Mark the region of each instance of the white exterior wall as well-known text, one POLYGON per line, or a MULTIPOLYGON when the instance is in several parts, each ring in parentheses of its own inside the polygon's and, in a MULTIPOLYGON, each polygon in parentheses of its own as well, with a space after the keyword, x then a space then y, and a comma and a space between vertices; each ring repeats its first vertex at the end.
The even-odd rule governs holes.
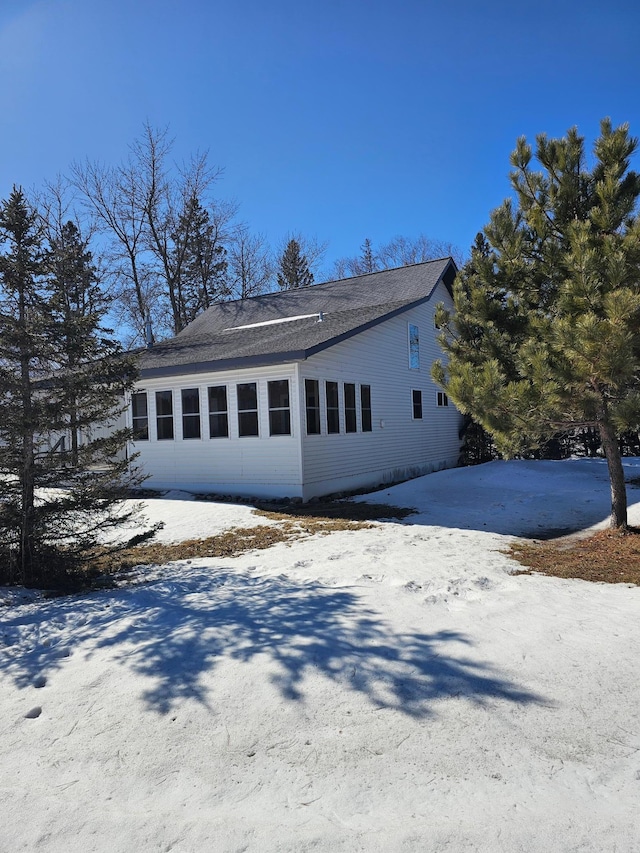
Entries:
MULTIPOLYGON (((299 394, 295 364, 279 366, 146 379, 137 383, 136 391, 147 391, 149 439, 133 442, 131 450, 140 454, 136 462, 149 475, 144 485, 149 488, 166 489, 177 488, 197 493, 215 493, 264 497, 302 497, 300 437, 300 415, 297 409, 299 394), (291 409, 291 436, 270 436, 267 381, 288 379, 291 409), (259 436, 238 437, 238 426, 236 384, 257 382, 258 395, 259 436), (208 386, 227 385, 229 438, 209 438, 208 386), (200 394, 201 439, 183 439, 181 390, 198 387, 200 394), (173 391, 174 438, 158 440, 156 436, 156 412, 155 391, 173 391)), ((132 413, 129 408, 129 426, 132 413)))
POLYGON ((443 355, 437 343, 434 316, 436 305, 441 301, 451 307, 453 301, 442 283, 427 303, 398 315, 356 336, 311 357, 300 365, 300 406, 304 417, 304 378, 320 380, 321 435, 307 435, 304 420, 302 426, 304 499, 338 491, 351 490, 404 479, 457 464, 460 450, 459 430, 462 418, 451 402, 447 407, 437 407, 437 387, 430 377, 431 364, 443 355), (325 387, 326 380, 339 382, 340 434, 327 434, 325 387), (357 383, 357 433, 344 433, 343 382, 357 383), (362 433, 360 415, 360 384, 371 386, 372 432, 362 433), (416 370, 409 367, 408 323, 419 326, 420 368, 416 370), (422 420, 413 420, 412 389, 422 390, 422 420))

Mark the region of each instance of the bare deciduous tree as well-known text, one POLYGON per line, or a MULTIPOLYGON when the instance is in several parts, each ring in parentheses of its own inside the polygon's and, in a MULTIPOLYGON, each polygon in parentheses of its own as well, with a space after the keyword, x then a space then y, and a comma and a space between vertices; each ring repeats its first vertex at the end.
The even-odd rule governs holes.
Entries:
MULTIPOLYGON (((210 262, 214 259, 220 264, 227 227, 235 214, 235 205, 214 202, 209 192, 222 171, 209 165, 207 154, 197 154, 181 165, 171 164, 169 158, 173 143, 165 129, 158 130, 145 123, 141 136, 132 145, 127 160, 112 169, 88 162, 72 165, 72 182, 82 193, 102 232, 110 236, 110 256, 119 285, 118 296, 122 310, 138 336, 142 338, 148 317, 160 335, 177 333, 214 299, 210 262), (198 262, 193 252, 201 254, 199 273, 200 288, 193 268, 198 262)), ((221 281, 218 265, 216 271, 217 281, 221 281)))
POLYGON ((264 236, 260 234, 252 234, 245 223, 241 223, 232 232, 227 242, 228 279, 234 297, 242 299, 267 292, 272 289, 274 284, 275 266, 271 251, 264 236))
POLYGON ((403 236, 397 236, 376 250, 372 246, 371 242, 367 237, 361 247, 361 254, 352 258, 342 258, 335 262, 334 269, 336 277, 340 278, 360 275, 386 269, 419 263, 426 261, 449 256, 453 257, 460 267, 465 261, 463 253, 454 245, 448 242, 432 239, 422 234, 415 238, 410 238, 403 236))
POLYGON ((377 254, 382 268, 384 269, 413 264, 450 256, 459 263, 464 260, 462 254, 458 248, 449 242, 430 238, 422 233, 415 238, 410 238, 403 236, 397 236, 378 250, 377 254))

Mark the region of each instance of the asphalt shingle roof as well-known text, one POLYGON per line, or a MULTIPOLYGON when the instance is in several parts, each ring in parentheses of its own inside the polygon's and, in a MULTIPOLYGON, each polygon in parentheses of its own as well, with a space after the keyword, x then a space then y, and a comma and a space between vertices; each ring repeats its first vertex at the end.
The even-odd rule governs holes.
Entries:
POLYGON ((141 359, 141 376, 180 374, 252 365, 281 363, 305 358, 429 298, 440 280, 450 286, 455 270, 452 259, 446 258, 342 280, 230 302, 214 304, 178 335, 143 352, 141 359))

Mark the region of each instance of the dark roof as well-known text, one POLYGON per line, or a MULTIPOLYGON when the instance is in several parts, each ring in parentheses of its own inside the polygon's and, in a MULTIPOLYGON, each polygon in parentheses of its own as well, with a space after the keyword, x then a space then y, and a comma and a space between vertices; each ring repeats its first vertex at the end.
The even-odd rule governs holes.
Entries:
POLYGON ((450 289, 456 270, 453 260, 447 258, 332 282, 213 305, 178 335, 143 352, 141 359, 141 376, 146 377, 207 371, 253 365, 281 363, 304 359, 428 299, 441 280, 450 289))

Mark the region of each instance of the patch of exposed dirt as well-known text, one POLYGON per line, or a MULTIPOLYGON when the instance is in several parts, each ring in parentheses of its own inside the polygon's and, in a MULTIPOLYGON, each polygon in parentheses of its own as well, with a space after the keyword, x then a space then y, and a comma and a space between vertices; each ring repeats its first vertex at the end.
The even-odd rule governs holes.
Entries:
POLYGON ((530 574, 534 572, 550 576, 581 579, 594 582, 640 584, 640 528, 630 528, 625 531, 605 530, 587 537, 568 537, 562 541, 526 543, 514 543, 505 553, 526 567, 515 574, 530 574))
POLYGON ((157 565, 170 562, 205 557, 233 557, 251 550, 268 548, 278 543, 291 541, 316 535, 324 535, 338 531, 347 531, 371 528, 375 520, 390 519, 401 520, 415 511, 382 504, 370 504, 358 502, 341 501, 323 504, 289 506, 277 509, 263 507, 256 509, 256 514, 271 519, 275 524, 244 528, 235 528, 215 536, 176 543, 154 543, 135 546, 114 553, 96 555, 93 568, 101 573, 110 575, 143 565, 157 565))
POLYGON ((276 508, 271 505, 257 504, 257 513, 270 518, 297 519, 305 518, 319 520, 371 521, 378 520, 401 520, 416 513, 416 509, 399 507, 393 505, 340 500, 323 503, 290 505, 283 508, 276 508))

